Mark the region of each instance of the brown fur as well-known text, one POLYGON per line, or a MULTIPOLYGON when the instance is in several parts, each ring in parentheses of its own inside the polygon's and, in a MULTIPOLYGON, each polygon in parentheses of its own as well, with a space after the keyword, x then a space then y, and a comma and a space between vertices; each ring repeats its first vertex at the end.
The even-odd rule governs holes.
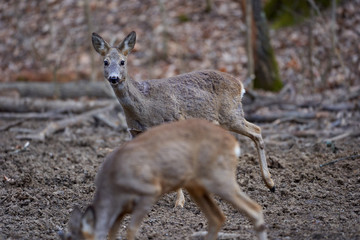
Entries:
POLYGON ((269 189, 274 190, 274 184, 268 169, 266 160, 264 143, 261 134, 261 129, 257 126, 245 120, 241 101, 244 88, 240 80, 226 73, 212 70, 198 71, 184 74, 165 79, 146 80, 141 82, 135 81, 130 77, 127 71, 127 57, 135 45, 136 37, 135 32, 131 32, 117 47, 112 47, 96 33, 93 33, 92 40, 94 48, 100 55, 104 56, 104 75, 109 81, 120 103, 124 110, 126 120, 132 136, 145 131, 154 126, 160 125, 165 122, 170 122, 184 119, 197 118, 207 119, 208 121, 219 124, 224 128, 251 138, 254 142, 259 155, 262 176, 265 183, 269 189))
MULTIPOLYGON (((231 204, 250 219, 260 240, 266 240, 265 226, 261 207, 240 190, 236 180, 237 155, 235 149, 239 147, 236 139, 225 130, 204 120, 192 119, 156 126, 116 149, 108 155, 97 175, 95 196, 92 205, 83 215, 77 227, 69 227, 74 230, 73 239, 83 238, 96 239, 105 239, 110 230, 110 239, 114 239, 122 218, 128 213, 132 214, 131 221, 128 227, 127 240, 133 240, 144 216, 150 211, 151 207, 162 195, 184 187, 203 212, 208 220, 209 229, 207 239, 216 239, 218 232, 225 220, 223 213, 214 201, 212 194, 216 194, 231 204), (87 232, 85 237, 81 232, 87 232)), ((79 214, 72 217, 79 219, 79 214)))

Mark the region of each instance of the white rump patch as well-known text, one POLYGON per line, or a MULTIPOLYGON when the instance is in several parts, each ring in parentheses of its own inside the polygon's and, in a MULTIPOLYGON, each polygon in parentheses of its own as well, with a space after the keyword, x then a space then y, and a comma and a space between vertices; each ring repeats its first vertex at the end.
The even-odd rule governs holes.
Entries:
POLYGON ((234 150, 236 157, 240 157, 241 153, 241 149, 239 145, 240 144, 236 144, 235 148, 234 149, 234 150))
POLYGON ((242 88, 241 94, 241 98, 242 100, 243 96, 245 93, 246 92, 244 88, 242 88))
POLYGON ((218 121, 214 120, 211 122, 215 125, 220 125, 220 123, 218 121))

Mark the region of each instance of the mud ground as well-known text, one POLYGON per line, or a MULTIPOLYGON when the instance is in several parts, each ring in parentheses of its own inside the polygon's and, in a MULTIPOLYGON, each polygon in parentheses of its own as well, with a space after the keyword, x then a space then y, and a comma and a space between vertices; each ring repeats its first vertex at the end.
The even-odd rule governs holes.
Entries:
MULTIPOLYGON (((271 132, 275 131, 279 134, 287 132, 287 125, 262 125, 266 144, 269 167, 277 188, 275 193, 271 193, 262 182, 255 150, 251 141, 245 138, 240 138, 243 154, 239 159, 237 179, 242 190, 263 207, 270 239, 360 239, 360 158, 348 158, 320 168, 320 164, 359 154, 359 138, 346 138, 329 146, 315 137, 293 137, 274 142, 271 132)), ((56 134, 45 142, 29 141, 30 145, 25 150, 21 150, 27 141, 16 139, 17 132, 23 129, 35 129, 44 125, 45 121, 26 121, 20 126, 0 133, 0 239, 57 239, 57 232, 66 228, 69 215, 75 205, 83 207, 90 202, 94 193, 94 180, 98 167, 110 151, 126 140, 126 134, 118 132, 90 121, 56 134)), ((144 220, 138 233, 138 239, 187 239, 193 232, 206 230, 207 222, 202 214, 186 193, 186 203, 183 209, 174 208, 175 193, 163 196, 144 220)), ((250 222, 241 214, 221 200, 217 200, 228 219, 220 231, 241 234, 240 239, 253 239, 255 235, 250 222)), ((127 216, 119 233, 119 239, 125 239, 127 216)), ((10 123, 1 120, 1 124, 10 123)))

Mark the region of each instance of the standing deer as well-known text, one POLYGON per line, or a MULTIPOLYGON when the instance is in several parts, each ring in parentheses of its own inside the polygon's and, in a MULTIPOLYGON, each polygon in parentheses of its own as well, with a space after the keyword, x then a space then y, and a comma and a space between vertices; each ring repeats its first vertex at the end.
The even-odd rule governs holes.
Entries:
MULTIPOLYGON (((133 30, 117 47, 112 47, 99 35, 95 33, 92 34, 92 42, 95 49, 104 59, 104 76, 110 83, 124 111, 128 127, 132 136, 145 131, 149 128, 163 123, 192 118, 201 118, 220 125, 227 130, 244 135, 250 138, 254 141, 260 160, 260 165, 262 177, 266 185, 271 191, 275 191, 275 186, 268 169, 265 153, 265 148, 261 133, 261 128, 245 120, 241 100, 245 91, 241 81, 226 73, 212 70, 201 71, 197 71, 180 75, 165 79, 146 80, 141 82, 133 80, 129 75, 127 71, 127 57, 134 47, 136 40, 136 34, 133 30)), ((181 190, 179 192, 183 199, 181 190)))
POLYGON ((240 149, 238 142, 230 133, 220 127, 201 119, 190 119, 161 125, 151 129, 119 147, 109 154, 102 165, 96 179, 96 192, 92 203, 83 214, 78 209, 74 210, 69 222, 70 233, 61 235, 62 239, 82 239, 103 240, 109 233, 109 239, 115 239, 124 215, 132 213, 132 217, 127 229, 127 240, 133 240, 143 219, 151 209, 153 204, 163 195, 180 188, 185 188, 207 218, 208 222, 208 232, 205 239, 211 240, 216 239, 225 217, 214 200, 212 194, 217 195, 231 204, 250 219, 254 226, 258 239, 266 240, 267 236, 261 207, 240 190, 236 180, 236 171, 240 149))

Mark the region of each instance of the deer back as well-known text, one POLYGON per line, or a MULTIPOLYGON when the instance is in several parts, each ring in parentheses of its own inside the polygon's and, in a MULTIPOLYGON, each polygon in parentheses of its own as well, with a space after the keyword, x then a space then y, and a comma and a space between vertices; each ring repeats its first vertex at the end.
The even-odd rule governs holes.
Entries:
POLYGON ((138 136, 131 141, 124 144, 109 155, 103 165, 98 175, 97 184, 97 189, 109 189, 109 186, 113 186, 112 192, 117 192, 113 189, 120 189, 141 194, 163 194, 167 192, 175 190, 184 185, 184 182, 189 182, 207 175, 207 174, 215 169, 230 169, 235 172, 236 166, 236 154, 238 154, 239 148, 237 142, 233 136, 223 129, 204 120, 193 119, 159 126, 153 128, 138 136))

